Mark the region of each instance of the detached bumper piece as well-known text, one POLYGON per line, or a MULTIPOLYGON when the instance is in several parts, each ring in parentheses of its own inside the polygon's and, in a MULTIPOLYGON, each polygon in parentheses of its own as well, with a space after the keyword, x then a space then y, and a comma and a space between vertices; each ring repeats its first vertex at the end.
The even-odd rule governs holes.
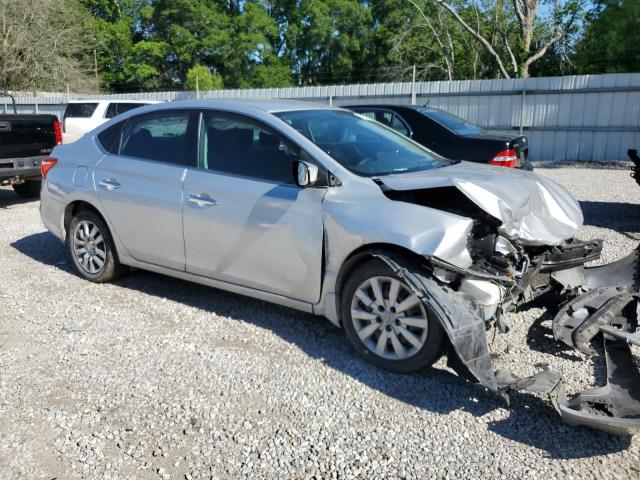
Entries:
POLYGON ((541 261, 540 272, 550 272, 578 267, 582 267, 586 263, 597 259, 600 257, 602 249, 602 240, 592 240, 590 241, 576 241, 566 242, 553 248, 545 254, 541 261))
POLYGON ((640 373, 631 352, 631 345, 640 346, 640 292, 624 286, 595 289, 576 298, 563 307, 553 321, 554 338, 588 355, 599 355, 593 344, 598 341, 597 337, 601 332, 607 373, 607 382, 605 386, 589 389, 568 400, 563 391, 558 394, 556 408, 566 422, 575 425, 582 425, 621 435, 629 435, 640 432, 640 373))

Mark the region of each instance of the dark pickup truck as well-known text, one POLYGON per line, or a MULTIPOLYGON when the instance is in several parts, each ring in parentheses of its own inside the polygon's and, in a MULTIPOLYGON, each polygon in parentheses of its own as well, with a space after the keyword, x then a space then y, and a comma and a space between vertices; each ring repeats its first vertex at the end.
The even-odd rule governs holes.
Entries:
POLYGON ((56 145, 62 143, 62 134, 59 121, 55 115, 44 114, 38 115, 27 115, 17 114, 15 101, 11 95, 0 91, 0 96, 9 96, 12 100, 14 114, 0 115, 0 185, 11 185, 17 194, 22 197, 37 196, 40 190, 40 167, 42 159, 48 155, 56 145))

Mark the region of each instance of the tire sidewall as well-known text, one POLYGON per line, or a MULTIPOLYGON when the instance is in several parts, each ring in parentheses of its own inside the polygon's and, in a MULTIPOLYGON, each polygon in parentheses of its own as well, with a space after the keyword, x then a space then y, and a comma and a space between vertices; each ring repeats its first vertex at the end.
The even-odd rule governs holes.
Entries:
POLYGON ((385 276, 394 278, 405 284, 407 283, 397 276, 390 267, 380 260, 371 260, 356 268, 344 283, 341 294, 341 320, 347 336, 358 353, 369 362, 381 368, 399 373, 408 373, 418 371, 430 366, 442 356, 444 340, 444 333, 436 313, 429 306, 425 304, 429 323, 427 337, 424 345, 417 353, 407 359, 399 360, 392 360, 381 358, 368 348, 360 339, 355 329, 351 315, 351 306, 354 295, 357 289, 365 280, 377 276, 385 276))

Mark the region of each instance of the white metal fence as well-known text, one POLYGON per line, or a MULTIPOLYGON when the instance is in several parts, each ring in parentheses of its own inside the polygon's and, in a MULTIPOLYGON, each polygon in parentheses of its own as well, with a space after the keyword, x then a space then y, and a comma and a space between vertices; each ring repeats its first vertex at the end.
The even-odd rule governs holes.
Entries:
MULTIPOLYGON (((342 105, 374 103, 391 104, 410 104, 414 95, 418 106, 427 103, 431 106, 441 108, 487 128, 513 134, 522 132, 529 137, 531 160, 580 160, 589 161, 626 159, 626 149, 640 146, 640 73, 634 73, 503 80, 450 81, 407 83, 390 83, 269 89, 224 90, 200 92, 199 97, 206 99, 293 99, 342 105)), ((53 113, 61 117, 68 99, 66 95, 16 97, 19 113, 53 113)), ((169 101, 196 98, 196 92, 176 91, 132 94, 90 95, 71 95, 71 99, 95 98, 108 99, 148 99, 169 101)), ((6 100, 3 111, 11 113, 11 104, 6 100)))

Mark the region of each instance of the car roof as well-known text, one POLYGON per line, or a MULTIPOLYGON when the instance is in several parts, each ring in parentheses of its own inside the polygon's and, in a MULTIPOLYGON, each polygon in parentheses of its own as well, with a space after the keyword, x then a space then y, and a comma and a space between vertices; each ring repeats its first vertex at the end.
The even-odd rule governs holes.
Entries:
POLYGON ((104 102, 115 103, 128 103, 153 104, 162 103, 162 101, 155 100, 123 99, 95 99, 88 98, 84 99, 68 100, 68 104, 97 103, 104 102))
POLYGON ((392 109, 390 110, 397 109, 411 109, 416 110, 421 108, 420 106, 416 105, 391 104, 359 104, 357 105, 352 105, 344 106, 344 108, 352 109, 363 108, 392 109))
POLYGON ((273 113, 289 111, 330 110, 342 110, 339 108, 324 104, 298 101, 292 100, 268 99, 239 99, 237 100, 205 99, 199 100, 178 100, 164 105, 178 106, 182 108, 224 108, 241 111, 247 109, 260 110, 267 113, 273 113))

